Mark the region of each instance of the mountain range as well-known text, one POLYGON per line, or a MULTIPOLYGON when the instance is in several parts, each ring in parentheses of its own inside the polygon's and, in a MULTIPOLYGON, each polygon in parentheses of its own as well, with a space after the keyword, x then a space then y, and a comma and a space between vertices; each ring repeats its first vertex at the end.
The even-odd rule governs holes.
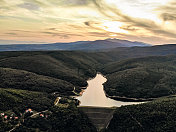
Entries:
POLYGON ((121 47, 134 47, 136 46, 140 47, 151 46, 151 45, 146 43, 133 41, 124 40, 116 39, 107 39, 103 40, 87 41, 79 41, 67 43, 59 43, 41 44, 18 44, 4 45, 0 45, 0 51, 38 51, 55 50, 103 50, 116 48, 121 47))

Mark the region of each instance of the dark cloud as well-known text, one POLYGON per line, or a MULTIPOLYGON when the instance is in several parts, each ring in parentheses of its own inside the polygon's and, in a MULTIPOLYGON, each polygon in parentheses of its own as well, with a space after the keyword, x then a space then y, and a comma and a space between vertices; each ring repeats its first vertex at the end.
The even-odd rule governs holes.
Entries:
POLYGON ((52 35, 53 37, 58 36, 61 38, 66 39, 70 38, 69 35, 65 34, 58 33, 50 32, 43 32, 41 33, 52 35))
POLYGON ((98 31, 106 31, 101 28, 96 26, 96 25, 100 25, 102 23, 98 22, 91 21, 87 21, 83 23, 85 24, 84 25, 88 26, 89 28, 96 29, 98 31))
POLYGON ((78 6, 76 5, 80 6, 87 5, 92 1, 90 0, 63 0, 63 2, 64 4, 78 6))
POLYGON ((136 28, 131 26, 124 26, 119 28, 121 28, 121 29, 129 31, 135 31, 140 30, 136 28))
POLYGON ((67 0, 67 3, 78 5, 87 5, 89 2, 89 0, 67 0))
POLYGON ((55 28, 48 28, 47 30, 55 31, 57 29, 55 28))
POLYGON ((85 22, 83 23, 87 26, 90 26, 90 22, 85 22))
POLYGON ((91 21, 87 21, 83 23, 87 26, 90 26, 98 24, 100 24, 100 22, 91 21))
MULTIPOLYGON (((47 7, 49 5, 46 4, 44 4, 46 3, 42 1, 42 2, 39 0, 25 0, 25 2, 32 3, 33 3, 41 7, 47 7)), ((52 0, 50 0, 50 1, 51 1, 52 0)))
POLYGON ((19 7, 24 8, 30 10, 34 10, 38 11, 40 8, 37 4, 26 2, 25 3, 17 5, 19 7))
POLYGON ((33 33, 33 31, 23 30, 9 30, 11 31, 18 32, 22 32, 33 33))
POLYGON ((63 32, 50 32, 46 31, 48 32, 42 32, 40 33, 48 34, 55 37, 56 36, 60 37, 61 38, 67 39, 71 37, 69 36, 73 37, 71 36, 81 36, 83 35, 69 33, 63 32))
POLYGON ((68 24, 69 27, 76 29, 81 29, 86 27, 81 25, 80 25, 68 24))
POLYGON ((47 32, 43 32, 41 33, 49 34, 55 36, 60 36, 62 34, 52 32, 48 32, 46 31, 47 32))
POLYGON ((175 1, 171 1, 171 2, 165 5, 158 8, 157 7, 157 11, 161 12, 160 13, 160 18, 164 21, 176 21, 176 2, 175 1))
POLYGON ((164 13, 163 13, 159 16, 165 21, 175 21, 176 19, 176 14, 164 13))
POLYGON ((8 32, 10 33, 4 33, 8 35, 12 35, 16 36, 18 34, 16 33, 8 32))
POLYGON ((109 33, 101 32, 88 32, 89 37, 90 36, 103 37, 108 37, 109 35, 109 33))

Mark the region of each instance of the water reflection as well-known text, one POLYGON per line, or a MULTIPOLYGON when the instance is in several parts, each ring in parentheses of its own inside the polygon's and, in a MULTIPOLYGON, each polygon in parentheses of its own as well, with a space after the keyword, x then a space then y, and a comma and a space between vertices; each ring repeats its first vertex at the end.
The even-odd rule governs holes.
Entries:
POLYGON ((138 102, 128 102, 118 101, 111 99, 107 97, 106 97, 105 93, 103 89, 103 85, 102 84, 107 80, 103 75, 99 74, 97 74, 96 77, 88 81, 88 86, 86 90, 85 91, 82 96, 76 97, 77 99, 81 101, 80 107, 81 106, 92 106, 107 107, 111 107, 116 106, 114 107, 119 107, 123 105, 138 104, 140 103, 138 102))

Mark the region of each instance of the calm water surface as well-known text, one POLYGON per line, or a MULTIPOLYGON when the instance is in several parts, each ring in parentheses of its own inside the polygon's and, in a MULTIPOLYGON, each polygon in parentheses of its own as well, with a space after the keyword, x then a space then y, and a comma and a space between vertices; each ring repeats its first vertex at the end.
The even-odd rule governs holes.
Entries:
POLYGON ((80 100, 78 101, 82 101, 81 102, 80 106, 92 106, 107 107, 111 107, 116 106, 114 107, 119 107, 123 105, 139 104, 141 102, 128 102, 118 101, 111 99, 107 97, 106 97, 103 87, 103 83, 107 81, 107 79, 101 74, 97 74, 96 77, 88 81, 88 86, 86 90, 85 91, 82 96, 76 97, 76 99, 80 100))

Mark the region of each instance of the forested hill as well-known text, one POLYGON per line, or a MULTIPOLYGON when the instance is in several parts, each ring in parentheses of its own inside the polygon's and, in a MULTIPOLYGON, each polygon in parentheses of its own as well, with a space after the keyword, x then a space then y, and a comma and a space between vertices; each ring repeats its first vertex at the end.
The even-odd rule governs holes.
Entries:
POLYGON ((8 88, 28 89, 29 90, 47 92, 60 92, 64 94, 64 91, 71 94, 75 85, 77 90, 79 90, 79 87, 83 87, 87 86, 86 80, 91 77, 95 76, 96 72, 96 67, 98 62, 87 55, 81 52, 2 52, 0 56, 0 67, 2 67, 0 70, 2 79, 6 80, 1 82, 1 87, 8 88))
MULTIPOLYGON (((148 56, 158 56, 167 55, 176 54, 176 44, 170 44, 168 45, 161 45, 146 47, 121 47, 110 50, 105 51, 107 52, 101 52, 103 53, 99 52, 94 54, 98 54, 97 55, 96 59, 97 58, 102 57, 104 54, 104 59, 106 60, 111 59, 113 61, 117 61, 126 59, 131 58, 136 58, 148 56)), ((103 58, 99 59, 101 60, 103 58)))
POLYGON ((28 54, 28 55, 33 54, 31 55, 38 54, 45 54, 50 55, 59 59, 65 60, 65 57, 62 58, 62 55, 67 57, 68 59, 73 53, 74 58, 71 60, 80 58, 81 55, 83 57, 81 57, 84 61, 84 57, 87 57, 92 60, 95 60, 101 63, 107 63, 115 61, 123 60, 129 58, 135 58, 149 56, 158 56, 163 55, 176 54, 176 44, 170 44, 166 45, 149 46, 145 47, 121 47, 105 50, 94 51, 90 52, 76 51, 38 51, 31 51, 22 52, 24 51, 14 52, 0 52, 0 58, 14 57, 17 56, 28 54), (59 56, 60 58, 58 58, 59 56))
POLYGON ((88 118, 75 107, 78 103, 72 99, 62 99, 61 107, 53 105, 57 97, 69 96, 79 94, 81 87, 87 86, 87 79, 96 75, 96 69, 98 62, 84 53, 80 52, 1 52, 0 55, 0 119, 0 131, 7 131, 11 130, 18 131, 80 131, 96 131, 95 127, 91 124, 88 118), (31 117, 31 113, 25 111, 31 108, 33 116, 35 117, 31 117), (68 104, 68 108, 63 106, 67 106, 68 104))
MULTIPOLYGON (((72 94, 73 88, 76 87, 77 92, 81 89, 78 87, 85 87, 87 84, 86 80, 91 77, 95 76, 96 72, 99 71, 103 72, 105 74, 109 74, 117 72, 119 70, 120 64, 124 67, 130 62, 136 60, 129 60, 123 63, 123 61, 119 63, 117 62, 130 58, 139 58, 145 56, 151 56, 155 55, 156 56, 163 55, 176 54, 176 45, 162 45, 164 46, 142 47, 120 48, 115 49, 111 51, 97 52, 92 52, 70 51, 51 51, 17 52, 0 52, 0 68, 1 76, 6 81, 1 83, 1 87, 5 87, 22 89, 26 90, 29 85, 31 90, 35 91, 39 91, 50 92, 59 91, 64 95, 64 88, 66 93, 72 94), (104 64, 104 69, 102 68, 104 64)), ((165 58, 160 57, 161 63, 165 64, 165 58)), ((146 58, 145 61, 150 61, 152 58, 146 58)), ((138 59, 137 62, 140 62, 141 59, 138 59)))
POLYGON ((174 98, 162 98, 151 102, 138 105, 127 106, 123 106, 123 107, 117 109, 110 123, 107 131, 105 132, 175 132, 176 130, 175 124, 176 106, 176 97, 172 97, 174 98))
MULTIPOLYGON (((0 61, 1 73, 1 77, 5 78, 6 82, 1 83, 1 87, 3 87, 18 88, 26 89, 30 84, 30 89, 36 91, 43 91, 48 92, 61 91, 64 93, 64 89, 68 89, 65 92, 71 94, 73 90, 74 85, 79 92, 79 87, 85 87, 87 84, 86 80, 91 77, 95 76, 97 71, 101 71, 105 74, 116 73, 112 70, 118 70, 120 63, 124 67, 127 65, 122 63, 123 62, 117 63, 118 62, 130 58, 138 58, 146 56, 151 56, 155 55, 156 56, 163 55, 176 54, 176 45, 161 45, 163 46, 143 47, 119 48, 115 49, 111 51, 97 52, 92 52, 70 51, 51 51, 17 52, 0 52, 0 61), (13 75, 14 77, 13 81, 10 84, 8 81, 13 75), (60 84, 57 91, 54 87, 59 84, 60 84), (41 89, 44 85, 48 87, 41 89), (27 84, 23 84, 23 82, 27 82, 27 84), (104 70, 102 68, 104 64, 104 70), (7 69, 1 69, 5 67, 7 69), (37 81, 31 81, 35 79, 37 81), (59 87, 62 87, 62 91, 59 87)), ((145 61, 150 61, 152 58, 146 58, 145 61)), ((130 60, 123 63, 128 63, 136 60, 130 60)), ((166 59, 162 58, 161 63, 166 59)), ((138 59, 137 62, 140 62, 141 59, 138 59)))
POLYGON ((151 98, 165 96, 173 94, 176 94, 176 82, 175 84, 176 76, 176 55, 171 55, 169 56, 153 56, 141 58, 137 58, 125 60, 124 61, 116 62, 106 65, 102 71, 106 76, 107 74, 107 81, 105 84, 105 91, 106 91, 108 95, 115 96, 113 95, 119 96, 123 96, 131 98, 151 98))

